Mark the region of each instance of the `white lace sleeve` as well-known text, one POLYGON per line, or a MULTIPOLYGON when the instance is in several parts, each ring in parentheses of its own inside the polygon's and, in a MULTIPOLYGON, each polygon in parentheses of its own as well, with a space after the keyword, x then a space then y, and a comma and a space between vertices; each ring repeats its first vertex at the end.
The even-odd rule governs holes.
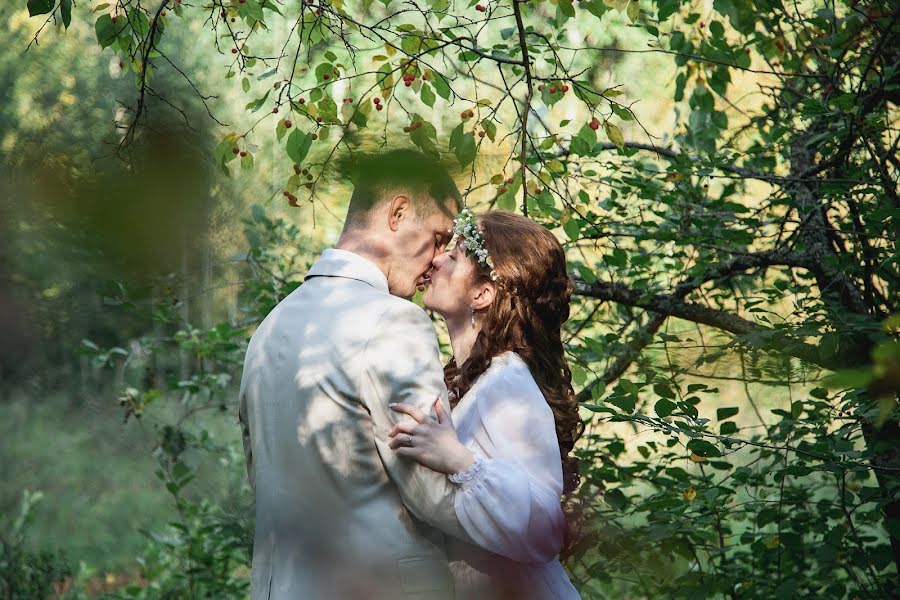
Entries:
POLYGON ((485 468, 485 461, 476 450, 472 452, 475 456, 475 460, 469 468, 462 472, 448 475, 449 480, 453 483, 463 487, 474 484, 483 475, 485 468))
POLYGON ((465 472, 452 476, 451 480, 459 486, 454 499, 454 506, 461 525, 473 540, 484 549, 520 562, 545 563, 555 558, 560 550, 565 523, 559 500, 562 490, 562 475, 553 414, 527 370, 526 376, 505 376, 478 389, 478 416, 480 423, 472 443, 483 451, 483 457, 476 452, 476 462, 465 472))

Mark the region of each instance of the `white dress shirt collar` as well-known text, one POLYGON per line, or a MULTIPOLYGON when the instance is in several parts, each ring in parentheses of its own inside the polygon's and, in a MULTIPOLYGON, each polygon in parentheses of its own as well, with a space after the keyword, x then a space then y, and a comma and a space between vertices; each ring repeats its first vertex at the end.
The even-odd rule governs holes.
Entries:
POLYGON ((389 293, 388 283, 385 274, 372 262, 355 253, 346 250, 336 249, 326 249, 321 255, 318 261, 314 264, 306 275, 304 279, 319 276, 350 278, 364 282, 384 292, 389 293))

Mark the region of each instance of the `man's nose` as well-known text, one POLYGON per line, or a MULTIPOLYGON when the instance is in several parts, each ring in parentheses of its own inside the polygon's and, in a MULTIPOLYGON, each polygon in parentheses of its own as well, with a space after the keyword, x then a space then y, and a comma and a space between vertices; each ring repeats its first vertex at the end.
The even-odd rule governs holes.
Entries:
POLYGON ((447 252, 443 252, 436 255, 433 260, 432 264, 435 269, 439 269, 441 265, 445 262, 447 252))

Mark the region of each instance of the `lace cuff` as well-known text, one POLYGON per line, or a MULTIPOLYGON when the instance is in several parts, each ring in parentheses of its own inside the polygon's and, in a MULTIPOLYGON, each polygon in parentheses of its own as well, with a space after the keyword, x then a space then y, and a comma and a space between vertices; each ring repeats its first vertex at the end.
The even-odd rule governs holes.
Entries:
POLYGON ((475 453, 475 462, 463 472, 448 475, 448 479, 452 483, 462 487, 466 487, 482 477, 486 466, 486 462, 479 454, 475 453))

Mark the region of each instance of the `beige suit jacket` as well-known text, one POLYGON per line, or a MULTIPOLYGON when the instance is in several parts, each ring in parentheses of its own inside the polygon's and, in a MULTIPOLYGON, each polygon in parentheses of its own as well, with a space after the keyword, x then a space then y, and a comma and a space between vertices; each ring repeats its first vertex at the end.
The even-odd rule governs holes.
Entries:
POLYGON ((256 518, 251 584, 251 600, 452 599, 452 584, 440 530, 467 540, 454 513, 451 489, 446 477, 395 454, 388 446, 388 430, 403 416, 388 409, 389 402, 408 402, 433 415, 432 403, 440 395, 449 414, 436 336, 428 316, 415 304, 389 294, 386 277, 373 263, 344 250, 326 250, 306 276, 306 281, 273 309, 251 338, 245 360, 240 393, 240 414, 249 479, 254 490, 256 518))

